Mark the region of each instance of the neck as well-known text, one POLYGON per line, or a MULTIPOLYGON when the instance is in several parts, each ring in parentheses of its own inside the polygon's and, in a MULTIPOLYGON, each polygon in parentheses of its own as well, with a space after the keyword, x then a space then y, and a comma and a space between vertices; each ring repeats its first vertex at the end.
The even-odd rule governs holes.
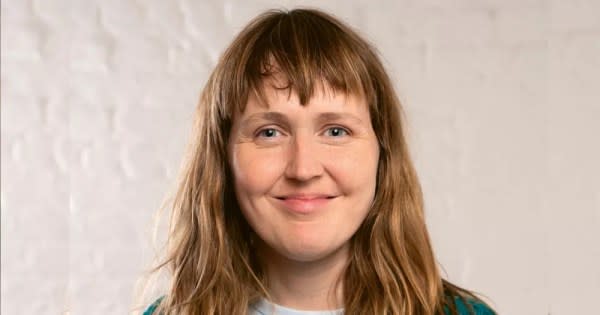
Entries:
POLYGON ((267 274, 269 292, 274 303, 286 307, 301 310, 329 310, 343 308, 343 275, 349 256, 349 246, 347 244, 329 255, 318 260, 309 262, 292 260, 277 253, 273 250, 261 245, 260 256, 267 274))

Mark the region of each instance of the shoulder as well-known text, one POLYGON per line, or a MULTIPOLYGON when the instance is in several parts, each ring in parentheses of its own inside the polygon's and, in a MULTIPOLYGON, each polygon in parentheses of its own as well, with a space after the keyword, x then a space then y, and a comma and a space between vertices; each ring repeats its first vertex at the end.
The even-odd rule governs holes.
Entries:
POLYGON ((144 311, 142 315, 156 315, 158 314, 153 314, 160 303, 164 297, 164 296, 159 298, 153 303, 144 311))
MULTIPOLYGON (((467 298, 463 300, 463 299, 459 298, 455 298, 455 304, 457 311, 458 315, 472 315, 470 314, 479 315, 496 315, 496 313, 487 305, 483 302, 476 300, 467 298), (473 312, 472 314, 471 309, 473 312)), ((450 314, 450 312, 446 312, 446 314, 450 314)))

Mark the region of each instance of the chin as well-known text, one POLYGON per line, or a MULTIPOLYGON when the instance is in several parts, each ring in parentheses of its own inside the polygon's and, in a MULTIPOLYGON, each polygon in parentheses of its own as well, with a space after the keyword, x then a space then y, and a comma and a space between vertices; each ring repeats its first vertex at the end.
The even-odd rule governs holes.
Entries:
POLYGON ((328 257, 339 253, 343 246, 330 246, 319 244, 307 244, 303 245, 295 244, 293 246, 280 249, 281 250, 276 250, 278 254, 283 256, 287 259, 299 262, 311 262, 321 260, 328 257))
POLYGON ((306 251, 302 252, 297 252, 279 253, 285 256, 288 260, 292 260, 298 262, 311 262, 320 260, 327 256, 329 254, 326 252, 311 252, 306 251))

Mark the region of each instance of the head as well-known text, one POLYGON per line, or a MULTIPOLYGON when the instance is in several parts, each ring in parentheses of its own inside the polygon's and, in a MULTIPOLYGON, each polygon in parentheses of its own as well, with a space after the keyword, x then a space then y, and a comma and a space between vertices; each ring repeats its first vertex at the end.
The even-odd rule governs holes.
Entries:
POLYGON ((335 90, 325 81, 311 93, 305 104, 301 104, 298 96, 286 80, 291 70, 272 66, 278 71, 264 77, 261 88, 262 99, 251 92, 243 110, 235 109, 228 141, 228 161, 232 176, 229 180, 235 190, 235 198, 244 217, 252 229, 252 237, 256 240, 255 253, 264 261, 269 262, 292 260, 301 262, 314 261, 334 254, 342 260, 348 252, 349 241, 365 218, 373 201, 375 191, 379 153, 379 144, 371 124, 368 105, 361 92, 344 92, 335 90))
POLYGON ((254 19, 236 38, 224 53, 205 86, 197 109, 193 140, 190 146, 180 185, 174 202, 169 255, 165 263, 173 268, 173 284, 165 304, 181 313, 194 313, 242 314, 254 299, 268 294, 264 279, 264 267, 255 249, 257 241, 264 245, 265 252, 298 261, 315 260, 343 249, 349 260, 343 277, 345 308, 348 313, 433 314, 440 310, 443 285, 436 267, 424 222, 421 191, 409 154, 404 134, 401 107, 390 80, 373 48, 354 31, 331 16, 315 10, 294 10, 289 12, 269 11, 254 19), (303 200, 317 197, 322 199, 309 204, 303 200))

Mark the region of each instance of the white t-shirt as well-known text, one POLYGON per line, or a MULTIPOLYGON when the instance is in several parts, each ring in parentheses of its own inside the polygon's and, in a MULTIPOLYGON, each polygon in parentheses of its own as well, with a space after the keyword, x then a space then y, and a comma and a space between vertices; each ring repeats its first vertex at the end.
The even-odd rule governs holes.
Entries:
POLYGON ((343 308, 334 310, 316 311, 305 311, 293 309, 281 306, 270 302, 265 299, 261 299, 256 303, 250 306, 250 315, 343 315, 343 308))

